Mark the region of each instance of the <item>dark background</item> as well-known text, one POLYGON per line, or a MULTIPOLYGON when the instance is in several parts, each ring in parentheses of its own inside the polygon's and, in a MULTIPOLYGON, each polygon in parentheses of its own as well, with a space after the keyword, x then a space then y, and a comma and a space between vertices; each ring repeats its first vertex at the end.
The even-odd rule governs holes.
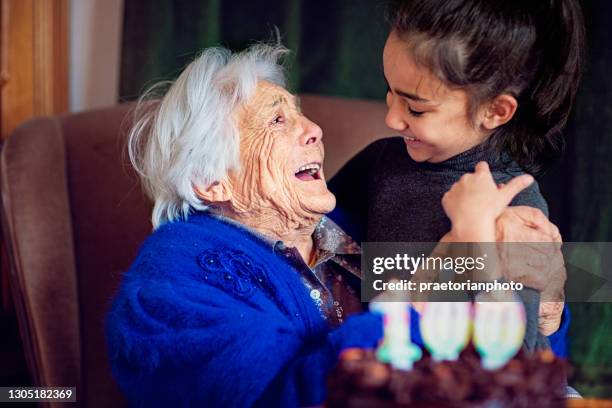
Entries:
MULTIPOLYGON (((235 50, 243 49, 254 41, 271 39, 274 26, 279 28, 284 44, 294 51, 289 71, 290 87, 293 91, 383 100, 386 88, 382 73, 382 50, 387 31, 384 19, 385 2, 380 0, 158 0, 154 2, 143 0, 125 0, 124 27, 120 93, 122 100, 134 100, 149 86, 162 79, 173 79, 203 48, 220 44, 235 50)), ((565 131, 566 149, 564 157, 539 181, 551 210, 551 218, 560 228, 565 241, 612 241, 612 229, 612 77, 612 2, 605 0, 583 0, 583 6, 588 34, 588 60, 584 77, 572 117, 565 131)), ((586 395, 612 396, 612 304, 570 304, 573 318, 570 334, 571 346, 571 360, 575 367, 571 383, 586 395)))

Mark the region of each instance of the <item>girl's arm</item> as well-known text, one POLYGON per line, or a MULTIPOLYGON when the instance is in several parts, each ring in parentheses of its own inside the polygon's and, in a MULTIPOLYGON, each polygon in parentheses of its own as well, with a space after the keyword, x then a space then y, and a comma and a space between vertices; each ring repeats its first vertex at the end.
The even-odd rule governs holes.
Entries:
POLYGON ((496 221, 517 194, 529 186, 534 181, 532 176, 526 174, 513 178, 503 185, 499 186, 495 183, 487 163, 482 161, 476 165, 475 173, 466 173, 451 188, 443 197, 442 202, 444 210, 451 221, 451 235, 455 242, 495 242, 496 237, 495 228, 496 221))

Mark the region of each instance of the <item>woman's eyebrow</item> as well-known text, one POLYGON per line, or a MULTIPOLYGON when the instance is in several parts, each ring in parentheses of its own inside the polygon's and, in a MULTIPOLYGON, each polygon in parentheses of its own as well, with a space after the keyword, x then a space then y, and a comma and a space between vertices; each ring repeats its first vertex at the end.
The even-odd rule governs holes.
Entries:
POLYGON ((280 95, 276 97, 275 98, 268 106, 270 108, 274 108, 278 106, 280 104, 287 101, 286 100, 285 97, 281 95, 280 95))

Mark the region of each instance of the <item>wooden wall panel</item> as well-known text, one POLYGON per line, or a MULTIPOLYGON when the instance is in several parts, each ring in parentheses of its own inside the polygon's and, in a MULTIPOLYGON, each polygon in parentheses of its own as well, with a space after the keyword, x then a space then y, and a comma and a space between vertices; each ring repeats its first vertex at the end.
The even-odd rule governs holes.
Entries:
POLYGON ((1 7, 2 18, 0 63, 2 83, 0 100, 1 118, 1 138, 7 137, 14 128, 31 117, 55 114, 65 112, 68 107, 68 0, 2 0, 1 7))

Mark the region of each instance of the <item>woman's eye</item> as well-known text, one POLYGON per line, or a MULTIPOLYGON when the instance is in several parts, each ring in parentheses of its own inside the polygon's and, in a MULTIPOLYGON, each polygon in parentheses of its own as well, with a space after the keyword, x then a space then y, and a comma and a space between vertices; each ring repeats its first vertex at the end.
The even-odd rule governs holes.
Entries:
POLYGON ((426 112, 420 111, 416 111, 409 107, 408 106, 408 110, 409 114, 415 117, 420 117, 426 112))
POLYGON ((271 125, 279 125, 284 123, 285 121, 283 116, 281 115, 277 115, 271 123, 271 125))

